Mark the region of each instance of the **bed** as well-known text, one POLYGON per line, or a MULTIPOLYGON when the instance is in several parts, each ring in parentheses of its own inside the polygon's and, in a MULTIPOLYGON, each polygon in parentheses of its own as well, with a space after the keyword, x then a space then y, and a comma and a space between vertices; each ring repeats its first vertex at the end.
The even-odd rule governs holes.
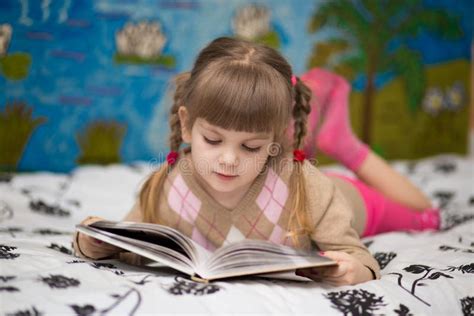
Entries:
MULTIPOLYGON (((67 174, 58 174, 43 172, 11 174, 3 174, 0 179, 0 309, 1 315, 38 315, 59 314, 82 315, 135 315, 160 313, 201 314, 274 314, 373 315, 474 315, 474 161, 458 155, 441 155, 415 161, 394 161, 393 166, 402 173, 406 174, 428 194, 436 204, 448 210, 452 228, 444 231, 419 233, 405 232, 388 233, 363 240, 382 267, 382 279, 353 286, 334 287, 321 283, 245 278, 207 284, 193 282, 183 275, 165 268, 139 267, 125 264, 115 260, 89 261, 73 256, 71 242, 74 225, 88 215, 94 214, 112 220, 120 220, 132 205, 142 181, 154 166, 147 163, 101 167, 95 166, 82 166, 67 174)), ((348 173, 337 165, 323 168, 348 173)))

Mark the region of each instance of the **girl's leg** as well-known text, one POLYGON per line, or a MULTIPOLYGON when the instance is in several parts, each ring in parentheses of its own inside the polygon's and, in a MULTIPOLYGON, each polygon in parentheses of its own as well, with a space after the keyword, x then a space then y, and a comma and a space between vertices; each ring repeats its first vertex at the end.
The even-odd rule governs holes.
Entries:
POLYGON ((351 89, 347 81, 338 75, 316 68, 301 76, 301 80, 312 90, 313 95, 313 99, 311 103, 312 108, 309 117, 309 134, 306 142, 305 151, 307 148, 308 155, 312 153, 310 149, 312 146, 338 161, 351 170, 357 170, 365 159, 370 150, 368 146, 359 140, 354 134, 351 127, 349 119, 348 108, 349 94, 351 89))
MULTIPOLYGON (((329 176, 334 179, 336 177, 353 186, 359 194, 364 203, 365 209, 365 222, 364 229, 362 234, 358 231, 361 236, 364 237, 386 232, 395 231, 402 231, 407 230, 420 231, 429 229, 438 230, 441 224, 440 213, 438 209, 427 208, 421 212, 396 202, 388 198, 383 194, 365 184, 362 181, 331 173, 329 176)), ((354 206, 353 198, 345 194, 350 205, 354 206)), ((356 217, 355 223, 359 220, 356 217)), ((354 211, 356 216, 358 212, 354 211)))
POLYGON ((366 158, 358 169, 354 171, 358 178, 370 186, 375 188, 386 196, 394 201, 416 210, 422 210, 433 207, 430 201, 426 195, 407 178, 392 168, 388 163, 370 150, 366 158))
POLYGON ((308 154, 313 154, 314 147, 338 161, 354 172, 360 179, 394 201, 417 210, 422 210, 431 207, 431 202, 420 190, 405 177, 392 168, 388 163, 371 151, 369 147, 363 143, 354 135, 350 123, 348 109, 350 86, 345 79, 333 73, 320 69, 314 68, 300 77, 313 91, 312 111, 309 118, 309 136, 305 148, 308 154), (318 127, 322 117, 322 125, 318 130, 318 127))

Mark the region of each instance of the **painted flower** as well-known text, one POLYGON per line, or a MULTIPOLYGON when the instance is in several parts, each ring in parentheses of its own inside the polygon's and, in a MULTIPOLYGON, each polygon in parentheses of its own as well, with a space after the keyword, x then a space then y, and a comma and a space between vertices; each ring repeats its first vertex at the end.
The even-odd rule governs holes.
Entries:
POLYGON ((422 106, 424 110, 428 113, 434 116, 436 115, 442 110, 444 102, 445 102, 443 94, 441 90, 437 87, 430 87, 425 95, 422 106))
POLYGON ((461 108, 464 104, 466 99, 464 86, 463 86, 461 82, 455 82, 451 87, 447 89, 446 94, 446 100, 445 107, 449 110, 457 110, 461 108))
POLYGON ((12 32, 12 28, 10 24, 0 24, 0 56, 5 56, 7 53, 8 48, 11 38, 12 32))
POLYGON ((232 23, 232 27, 235 35, 244 39, 253 40, 266 34, 270 31, 270 11, 266 7, 254 4, 243 7, 238 10, 233 19, 232 23))
POLYGON ((121 54, 129 56, 137 56, 143 58, 150 58, 157 57, 160 55, 167 40, 161 29, 161 25, 157 22, 150 22, 142 21, 136 24, 128 22, 123 29, 119 30, 116 34, 116 44, 118 52, 121 54))

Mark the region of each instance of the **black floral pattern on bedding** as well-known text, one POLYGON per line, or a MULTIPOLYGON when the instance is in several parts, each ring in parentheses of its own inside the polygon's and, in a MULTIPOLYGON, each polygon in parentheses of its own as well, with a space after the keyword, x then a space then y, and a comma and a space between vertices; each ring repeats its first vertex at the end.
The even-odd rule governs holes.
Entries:
POLYGON ((0 259, 14 259, 19 257, 21 255, 14 252, 12 252, 18 248, 16 247, 9 246, 1 244, 0 245, 0 259))
POLYGON ((398 276, 397 281, 399 286, 403 289, 408 292, 413 296, 428 306, 432 306, 427 300, 422 298, 416 294, 417 289, 421 287, 429 286, 434 280, 439 280, 444 278, 449 279, 453 279, 454 275, 448 273, 451 272, 460 272, 463 274, 467 273, 469 274, 474 273, 474 263, 457 266, 449 266, 443 269, 437 269, 426 265, 420 264, 414 264, 404 268, 403 270, 413 274, 421 276, 410 283, 410 281, 408 282, 409 286, 402 285, 402 280, 406 275, 402 273, 395 272, 389 273, 389 274, 398 276))
POLYGON ((51 243, 47 248, 55 250, 68 255, 72 255, 73 254, 72 250, 66 247, 53 243, 51 243))
POLYGON ((0 287, 0 292, 4 291, 7 292, 17 292, 20 290, 16 287, 5 283, 7 283, 10 281, 15 279, 17 277, 13 276, 0 276, 0 282, 1 280, 0 287))
POLYGON ((186 279, 180 276, 176 276, 173 284, 169 286, 165 286, 165 288, 170 294, 175 295, 190 295, 199 296, 211 294, 215 293, 221 290, 220 286, 213 284, 208 284, 195 282, 190 280, 186 280, 186 279))
POLYGON ((446 191, 436 191, 433 193, 433 197, 437 200, 438 200, 439 206, 441 208, 445 208, 450 202, 453 198, 454 198, 455 194, 454 192, 446 191))
POLYGON ((470 253, 474 253, 474 250, 472 249, 465 249, 457 247, 455 247, 447 245, 440 245, 438 249, 442 251, 448 251, 459 252, 470 253))
POLYGON ((12 313, 6 313, 7 316, 39 316, 44 315, 41 311, 37 310, 38 309, 34 306, 32 306, 31 309, 21 310, 16 311, 12 313))
POLYGON ((129 315, 134 315, 139 308, 142 302, 142 296, 140 292, 133 288, 129 288, 126 292, 122 294, 118 294, 114 293, 109 295, 112 299, 112 304, 104 308, 99 308, 92 304, 79 305, 75 304, 69 305, 69 306, 77 316, 99 315, 115 315, 118 311, 117 309, 123 305, 127 304, 127 310, 120 309, 120 314, 129 315))
POLYGON ((472 296, 466 296, 460 300, 462 312, 464 316, 470 316, 474 315, 474 297, 472 296))
POLYGON ((14 214, 13 210, 9 204, 6 204, 8 203, 4 201, 0 201, 0 222, 1 222, 12 219, 14 214))
POLYGON ((435 163, 434 167, 434 171, 437 172, 439 172, 445 174, 449 174, 453 173, 457 170, 457 166, 456 163, 447 161, 443 161, 445 162, 439 162, 435 163))
POLYGON ((56 274, 52 274, 46 277, 40 277, 40 281, 41 281, 53 289, 65 289, 71 287, 76 287, 80 285, 80 281, 78 279, 66 277, 67 276, 56 274))
POLYGON ((45 236, 49 235, 50 236, 69 235, 71 235, 72 237, 73 232, 69 232, 56 230, 49 228, 41 228, 33 230, 34 235, 35 234, 37 234, 45 236))
POLYGON ((373 255, 377 262, 378 262, 381 269, 384 269, 397 255, 396 253, 392 252, 387 252, 389 253, 383 252, 377 252, 373 255))
MULTIPOLYGON (((362 316, 381 315, 378 310, 388 305, 384 301, 384 297, 373 293, 363 289, 354 289, 352 290, 348 290, 328 293, 323 295, 323 296, 331 301, 332 307, 336 309, 346 316, 362 316)), ((412 316, 408 307, 403 304, 399 304, 400 306, 392 311, 397 315, 404 316, 412 316)))
POLYGON ((3 282, 8 282, 15 279, 17 277, 15 276, 0 276, 0 281, 3 282))
POLYGON ((95 306, 89 304, 83 305, 76 305, 74 304, 69 306, 74 310, 75 315, 82 316, 86 316, 93 315, 97 311, 95 307, 95 306))
POLYGON ((95 262, 89 264, 95 269, 106 270, 112 272, 117 275, 124 275, 124 272, 116 267, 117 266, 111 263, 95 262))
POLYGON ((461 244, 465 245, 469 247, 474 247, 474 241, 470 241, 469 239, 463 238, 463 236, 459 236, 458 238, 458 242, 461 244))
POLYGON ((15 237, 15 234, 20 233, 24 231, 22 228, 18 227, 5 227, 7 228, 2 228, 0 229, 0 233, 4 233, 10 235, 11 237, 15 237))
POLYGON ((400 316, 412 316, 415 314, 410 313, 410 309, 406 306, 402 304, 400 304, 398 308, 394 310, 394 313, 400 316))
POLYGON ((137 281, 135 281, 129 278, 129 280, 137 285, 144 285, 151 282, 151 280, 146 280, 153 277, 153 275, 145 275, 144 277, 137 281))
POLYGON ((463 274, 467 273, 470 274, 474 274, 474 263, 470 263, 470 264, 461 265, 456 267, 457 266, 450 266, 447 268, 443 270, 445 271, 453 272, 457 271, 462 273, 463 274))
POLYGON ((71 212, 60 207, 61 206, 55 205, 50 205, 45 202, 41 200, 34 200, 30 202, 29 206, 32 211, 38 213, 45 215, 55 216, 60 217, 67 217, 71 216, 71 212))
MULTIPOLYGON (((68 180, 58 184, 56 188, 52 189, 53 191, 54 202, 48 202, 49 199, 46 198, 40 187, 34 185, 17 188, 17 191, 27 198, 29 201, 28 205, 30 210, 35 213, 48 216, 61 217, 69 217, 73 214, 71 210, 59 204, 65 204, 72 208, 77 209, 81 207, 81 202, 76 199, 65 199, 63 198, 65 194, 69 189, 73 180, 72 176, 68 176, 68 180)), ((52 195, 49 191, 47 195, 52 195)))
POLYGON ((366 245, 364 246, 368 248, 373 244, 373 240, 366 240, 368 241, 364 241, 363 244, 366 245))
POLYGON ((373 313, 375 313, 382 307, 388 305, 384 303, 383 296, 379 296, 363 289, 353 289, 349 290, 330 292, 323 295, 323 296, 331 301, 332 307, 340 311, 344 315, 350 315, 354 316, 363 315, 377 315, 373 313))

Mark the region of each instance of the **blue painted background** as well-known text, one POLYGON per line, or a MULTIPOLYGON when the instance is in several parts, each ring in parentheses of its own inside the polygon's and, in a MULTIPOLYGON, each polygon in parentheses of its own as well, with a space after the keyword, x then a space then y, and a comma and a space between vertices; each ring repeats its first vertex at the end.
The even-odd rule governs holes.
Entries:
MULTIPOLYGON (((44 169, 58 171, 67 171, 74 167, 79 150, 74 136, 88 123, 98 119, 116 120, 128 125, 121 152, 122 161, 127 161, 160 159, 159 152, 166 152, 167 116, 167 98, 166 93, 168 82, 175 74, 189 69, 198 51, 217 36, 232 35, 231 21, 236 9, 255 1, 219 0, 184 1, 177 2, 152 0, 130 1, 83 1, 61 0, 46 1, 26 0, 1 0, 0 5, 0 23, 9 23, 14 28, 8 53, 26 52, 32 55, 32 63, 28 77, 19 81, 12 81, 0 76, 0 110, 8 101, 21 100, 33 108, 33 117, 44 116, 48 118, 48 122, 40 126, 32 135, 19 166, 20 170, 44 169), (160 22, 168 40, 163 53, 176 57, 176 67, 172 70, 153 66, 118 65, 112 60, 115 53, 115 32, 122 28, 127 21, 156 20, 160 22), (180 8, 176 3, 184 4, 180 8)), ((272 27, 278 32, 281 42, 280 51, 290 60, 296 74, 304 72, 313 44, 331 34, 329 30, 310 35, 307 31, 308 21, 320 2, 305 0, 292 1, 280 0, 256 1, 270 8, 272 27)), ((425 0, 426 6, 444 8, 461 16, 466 38, 447 42, 426 34, 421 35, 412 45, 421 50, 425 63, 430 64, 458 58, 469 59, 472 34, 472 20, 473 0, 425 0)), ((389 74, 378 77, 378 84, 382 85, 391 78, 389 74)), ((363 83, 363 76, 354 82, 354 88, 360 88, 363 83)))

